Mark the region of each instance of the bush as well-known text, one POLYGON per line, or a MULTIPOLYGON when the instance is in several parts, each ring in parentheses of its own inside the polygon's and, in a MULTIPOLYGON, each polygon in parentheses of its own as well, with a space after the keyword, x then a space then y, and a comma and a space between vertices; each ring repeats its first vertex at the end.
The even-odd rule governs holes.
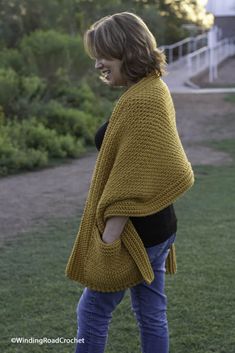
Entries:
POLYGON ((76 80, 83 76, 90 64, 87 60, 87 57, 84 52, 82 40, 79 35, 72 37, 68 35, 51 30, 47 31, 37 30, 39 31, 32 32, 29 36, 25 36, 20 44, 20 48, 26 64, 25 68, 28 75, 32 73, 40 77, 46 78, 49 81, 53 81, 56 77, 58 71, 63 68, 71 80, 76 80))
POLYGON ((21 53, 16 49, 9 49, 5 48, 1 51, 0 52, 0 67, 3 68, 11 68, 18 73, 20 73, 23 71, 24 63, 21 53))
POLYGON ((13 146, 12 142, 9 137, 5 134, 1 134, 0 139, 0 176, 5 176, 14 173, 19 170, 31 170, 37 167, 42 167, 48 165, 48 155, 47 151, 41 151, 33 149, 21 150, 14 146, 13 146))
POLYGON ((44 107, 43 111, 41 111, 41 119, 44 125, 51 129, 55 129, 59 134, 69 134, 77 138, 82 138, 85 144, 94 144, 94 135, 99 123, 99 122, 95 120, 93 116, 77 109, 69 108, 65 108, 59 103, 55 101, 50 101, 47 106, 44 107))
POLYGON ((81 139, 76 139, 68 134, 64 136, 59 136, 59 139, 61 147, 66 153, 66 156, 69 157, 75 158, 80 156, 85 150, 83 140, 81 139))
POLYGON ((0 104, 3 108, 7 116, 8 111, 11 111, 11 108, 16 98, 19 94, 19 78, 17 74, 14 70, 10 68, 4 69, 5 68, 0 68, 0 104))
POLYGON ((68 106, 79 108, 80 110, 84 110, 88 112, 95 112, 94 102, 96 107, 98 102, 99 105, 99 100, 97 103, 97 98, 91 88, 84 79, 78 83, 80 84, 72 84, 68 77, 61 70, 59 76, 58 74, 58 79, 57 83, 54 88, 53 93, 53 97, 56 99, 60 98, 60 102, 68 106), (84 103, 86 104, 88 103, 91 107, 91 109, 84 109, 84 103))
POLYGON ((46 84, 44 80, 36 76, 31 76, 27 77, 22 77, 21 80, 21 94, 26 98, 29 100, 33 100, 32 99, 37 97, 37 98, 42 96, 45 91, 46 88, 46 84))
POLYGON ((14 121, 8 125, 6 129, 13 143, 17 147, 23 150, 29 149, 33 149, 41 151, 47 151, 49 158, 63 158, 67 156, 76 156, 84 151, 83 144, 81 140, 78 144, 74 138, 67 136, 60 136, 54 129, 50 129, 46 127, 39 121, 35 118, 31 118, 30 120, 25 120, 20 123, 14 121))
POLYGON ((46 89, 46 85, 44 80, 36 76, 28 76, 30 77, 19 76, 13 69, 9 68, 6 69, 0 68, 0 104, 3 108, 6 116, 10 118, 16 117, 20 119, 30 116, 35 106, 35 105, 39 103, 44 94, 46 89))
POLYGON ((59 135, 56 131, 47 128, 35 118, 19 122, 15 120, 1 126, 2 132, 0 138, 0 175, 5 175, 13 173, 19 170, 30 170, 39 167, 43 167, 49 164, 51 159, 68 157, 75 158, 80 156, 85 151, 83 141, 82 139, 77 139, 69 135, 59 135))
POLYGON ((46 85, 43 80, 36 76, 27 77, 21 76, 19 80, 19 88, 20 94, 15 101, 14 105, 11 109, 11 115, 8 117, 16 117, 21 120, 29 117, 33 115, 38 111, 39 107, 42 103, 43 97, 46 91, 46 85))
POLYGON ((0 104, 0 129, 2 127, 5 121, 5 116, 4 111, 2 106, 0 104))
MULTIPOLYGON (((54 88, 52 93, 54 98, 54 100, 58 101, 62 105, 69 108, 74 108, 84 112, 88 115, 92 115, 93 117, 92 131, 94 132, 95 130, 102 122, 110 117, 113 107, 113 103, 114 99, 118 97, 117 90, 112 97, 112 92, 107 90, 103 96, 102 95, 103 91, 102 91, 104 84, 100 82, 100 88, 96 90, 99 93, 95 93, 93 89, 87 81, 87 79, 84 79, 79 82, 79 85, 72 84, 66 77, 61 75, 54 88)), ((96 76, 94 80, 99 80, 96 76)))
POLYGON ((32 148, 37 150, 48 151, 49 157, 66 157, 66 152, 62 150, 59 141, 56 131, 48 129, 41 123, 36 121, 36 119, 31 119, 28 121, 26 120, 22 122, 21 129, 20 128, 21 133, 24 138, 24 142, 27 148, 32 148))

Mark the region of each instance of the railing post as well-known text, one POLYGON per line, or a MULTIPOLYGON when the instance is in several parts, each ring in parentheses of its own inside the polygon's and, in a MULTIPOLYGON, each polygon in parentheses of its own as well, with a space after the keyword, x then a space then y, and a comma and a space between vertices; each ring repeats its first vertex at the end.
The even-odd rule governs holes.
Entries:
POLYGON ((206 52, 207 60, 207 64, 209 68, 210 62, 209 49, 210 48, 207 48, 206 52))
MULTIPOLYGON (((218 60, 219 54, 218 56, 217 52, 215 48, 216 53, 215 57, 214 72, 214 79, 217 79, 218 77, 218 62, 219 64, 218 60)), ((219 45, 219 50, 221 47, 221 45, 219 45)))
POLYGON ((192 74, 192 59, 190 55, 190 53, 187 57, 187 61, 188 73, 190 77, 192 74))
POLYGON ((191 37, 187 44, 187 56, 191 51, 191 37))
POLYGON ((228 43, 229 56, 232 56, 234 53, 234 44, 232 39, 230 39, 229 38, 228 43))
POLYGON ((179 60, 182 56, 182 53, 183 45, 184 44, 180 45, 178 50, 178 54, 179 60))
POLYGON ((198 71, 198 69, 200 65, 200 55, 199 53, 196 57, 196 74, 198 71))
POLYGON ((171 46, 169 49, 169 63, 170 65, 173 61, 173 50, 171 46))

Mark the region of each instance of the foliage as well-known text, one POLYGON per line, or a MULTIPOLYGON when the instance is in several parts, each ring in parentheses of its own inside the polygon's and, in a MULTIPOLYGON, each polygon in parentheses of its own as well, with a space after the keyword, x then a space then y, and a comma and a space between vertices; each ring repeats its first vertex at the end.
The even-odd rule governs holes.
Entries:
POLYGON ((58 28, 65 14, 63 12, 65 9, 65 1, 55 0, 39 0, 41 1, 33 0, 25 0, 21 1, 17 0, 1 0, 1 8, 0 12, 1 20, 1 29, 0 42, 5 43, 7 47, 17 47, 20 41, 25 35, 29 35, 30 33, 40 29, 58 28))
POLYGON ((19 94, 19 80, 18 76, 14 70, 10 68, 6 69, 4 69, 0 68, 0 105, 5 108, 4 109, 5 113, 8 113, 8 110, 12 105, 15 99, 19 94))
POLYGON ((112 104, 107 97, 103 103, 94 92, 84 77, 87 68, 90 64, 81 47, 81 39, 78 35, 73 37, 50 30, 51 31, 36 31, 23 38, 19 45, 19 49, 4 49, 0 54, 0 105, 1 109, 0 120, 2 133, 1 137, 0 160, 0 175, 5 175, 19 171, 47 166, 54 159, 75 158, 85 151, 85 145, 94 145, 94 134, 104 117, 111 112, 112 104))
POLYGON ((205 7, 201 1, 195 0, 186 0, 182 1, 174 0, 161 0, 162 6, 166 5, 164 6, 170 5, 171 11, 174 12, 179 19, 183 20, 188 23, 192 23, 196 24, 201 27, 207 29, 213 24, 213 18, 212 14, 210 14, 206 13, 206 11, 205 7))
POLYGON ((1 145, 0 151, 1 173, 5 175, 12 172, 47 165, 52 159, 78 156, 84 148, 94 144, 94 135, 99 125, 110 117, 115 102, 124 90, 105 86, 99 79, 94 69, 94 64, 84 51, 82 38, 85 30, 94 22, 102 17, 116 12, 129 11, 141 16, 156 37, 158 45, 167 44, 185 37, 187 33, 182 25, 191 21, 195 22, 205 28, 205 24, 199 22, 203 11, 198 1, 185 0, 181 1, 173 0, 109 0, 90 1, 78 0, 10 0, 0 0, 0 105, 1 145))
POLYGON ((36 167, 43 167, 49 164, 50 159, 55 158, 64 158, 66 157, 75 158, 84 152, 84 144, 83 139, 77 139, 68 134, 59 134, 53 129, 48 129, 40 122, 35 117, 30 119, 19 122, 16 120, 8 122, 8 124, 1 126, 0 147, 0 175, 6 175, 21 170, 28 170, 33 169, 36 167))
POLYGON ((55 101, 50 101, 47 106, 45 106, 41 120, 45 126, 49 129, 53 129, 60 134, 66 133, 72 136, 79 138, 83 138, 86 144, 92 144, 94 137, 95 131, 97 128, 97 124, 95 124, 94 117, 86 112, 71 108, 65 108, 59 103, 55 101))
POLYGON ((17 49, 11 49, 3 48, 2 52, 1 50, 0 53, 0 67, 3 68, 11 68, 18 73, 20 73, 21 72, 24 65, 24 61, 22 56, 19 50, 17 49))
POLYGON ((9 174, 14 173, 20 170, 30 170, 36 167, 42 167, 48 165, 48 155, 47 151, 36 150, 32 148, 28 148, 27 150, 19 150, 15 145, 14 147, 10 138, 7 134, 2 131, 0 137, 0 176, 4 176, 9 174))
POLYGON ((171 35, 175 36, 174 32, 169 31, 169 26, 176 29, 185 23, 194 23, 205 28, 211 25, 212 21, 211 15, 206 14, 205 10, 200 1, 196 0, 124 0, 97 0, 99 1, 91 0, 87 1, 81 0, 25 0, 21 1, 17 0, 1 0, 1 8, 0 13, 1 19, 1 23, 0 43, 4 44, 8 47, 16 47, 24 36, 29 34, 39 29, 45 30, 52 29, 62 32, 68 33, 72 36, 78 34, 82 35, 89 25, 101 17, 117 12, 126 11, 130 11, 136 13, 146 19, 145 15, 146 11, 148 12, 149 26, 157 30, 162 31, 162 20, 159 25, 158 21, 162 16, 164 19, 164 35, 159 37, 159 44, 170 44, 167 42, 162 42, 161 39, 168 38, 172 42, 171 35), (152 14, 156 14, 156 19, 152 14))
POLYGON ((14 117, 20 118, 29 116, 33 108, 33 105, 40 100, 45 91, 46 87, 45 81, 34 75, 28 76, 21 76, 15 71, 10 67, 8 68, 0 68, 0 104, 2 107, 6 116, 10 119, 14 117))
POLYGON ((27 75, 32 73, 40 77, 46 78, 49 82, 54 80, 58 74, 59 70, 63 70, 68 76, 69 80, 76 80, 84 75, 89 66, 86 55, 84 53, 82 41, 80 36, 74 36, 72 37, 67 34, 63 34, 52 30, 46 31, 38 30, 23 38, 20 44, 20 50, 24 59, 27 75))

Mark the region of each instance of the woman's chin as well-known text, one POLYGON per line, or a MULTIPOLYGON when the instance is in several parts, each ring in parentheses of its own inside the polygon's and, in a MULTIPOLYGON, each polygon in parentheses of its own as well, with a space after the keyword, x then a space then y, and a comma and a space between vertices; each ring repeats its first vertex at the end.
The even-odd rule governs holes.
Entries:
POLYGON ((109 78, 108 80, 107 78, 107 83, 108 85, 113 87, 117 86, 117 82, 116 84, 115 80, 113 80, 109 78))
POLYGON ((115 87, 122 87, 126 85, 122 82, 123 81, 113 79, 110 75, 109 77, 105 77, 104 83, 105 82, 108 86, 115 87))

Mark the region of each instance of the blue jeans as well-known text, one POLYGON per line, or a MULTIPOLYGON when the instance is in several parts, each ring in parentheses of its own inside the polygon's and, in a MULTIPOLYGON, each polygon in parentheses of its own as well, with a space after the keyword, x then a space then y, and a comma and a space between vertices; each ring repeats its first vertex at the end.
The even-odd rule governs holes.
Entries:
MULTIPOLYGON (((169 239, 158 245, 146 248, 155 276, 154 281, 148 286, 144 281, 130 288, 132 308, 138 323, 140 333, 142 353, 169 353, 169 344, 168 325, 166 312, 167 308, 167 299, 164 292, 165 282, 165 262, 170 245, 175 241, 175 233, 169 239)), ((107 342, 108 332, 108 327, 112 317, 112 313, 124 296, 125 290, 114 292, 101 292, 92 290, 86 287, 81 296, 77 308, 78 331, 77 338, 81 340, 76 345, 76 353, 103 353, 107 342)))

